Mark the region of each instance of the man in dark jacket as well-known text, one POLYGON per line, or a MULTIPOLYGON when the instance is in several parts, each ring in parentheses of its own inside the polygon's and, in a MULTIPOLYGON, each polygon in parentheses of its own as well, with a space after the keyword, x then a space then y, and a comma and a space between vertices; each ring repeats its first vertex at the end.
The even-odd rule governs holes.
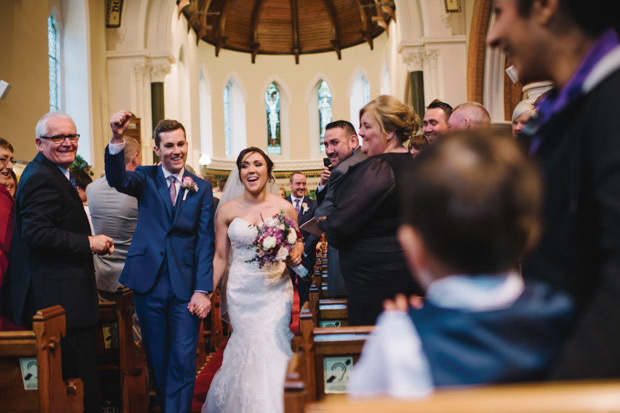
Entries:
POLYGON ((553 375, 557 379, 620 377, 620 353, 617 348, 620 337, 620 99, 620 43, 613 26, 620 11, 620 3, 616 0, 595 0, 588 2, 565 0, 494 0, 496 17, 487 39, 491 46, 500 47, 509 53, 522 84, 551 79, 555 88, 537 107, 537 113, 526 126, 523 133, 531 138, 530 153, 540 161, 545 181, 546 195, 543 222, 544 231, 538 248, 522 268, 525 278, 544 280, 556 288, 569 292, 578 304, 579 318, 553 375))

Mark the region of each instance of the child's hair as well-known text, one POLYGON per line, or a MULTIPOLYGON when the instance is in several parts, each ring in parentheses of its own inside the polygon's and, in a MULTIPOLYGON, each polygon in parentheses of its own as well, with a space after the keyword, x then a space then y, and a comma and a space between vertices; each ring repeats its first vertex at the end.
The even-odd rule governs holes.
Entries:
POLYGON ((541 186, 538 171, 530 160, 525 157, 515 142, 490 131, 470 130, 447 134, 439 140, 422 151, 408 172, 407 183, 402 186, 404 223, 412 226, 419 232, 430 252, 440 261, 451 269, 464 274, 495 273, 506 270, 517 264, 518 260, 536 241, 540 232, 541 186))

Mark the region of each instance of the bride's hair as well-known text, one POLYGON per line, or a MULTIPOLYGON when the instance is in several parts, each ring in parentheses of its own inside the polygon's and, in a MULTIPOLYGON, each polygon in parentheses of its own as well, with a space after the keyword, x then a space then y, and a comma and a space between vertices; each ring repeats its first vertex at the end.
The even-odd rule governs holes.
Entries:
MULTIPOLYGON (((274 181, 275 179, 272 174, 274 166, 274 163, 267 155, 263 150, 257 147, 248 147, 240 152, 237 158, 236 163, 237 167, 240 172, 242 162, 246 155, 250 153, 257 153, 261 155, 264 159, 266 163, 269 177, 269 181, 274 181)), ((241 179, 240 173, 238 179, 241 179)))

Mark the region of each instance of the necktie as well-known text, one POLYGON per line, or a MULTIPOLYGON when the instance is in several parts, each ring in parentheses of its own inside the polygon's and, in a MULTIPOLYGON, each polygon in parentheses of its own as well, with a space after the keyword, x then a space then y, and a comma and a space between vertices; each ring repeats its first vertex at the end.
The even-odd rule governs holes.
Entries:
POLYGON ((169 183, 169 192, 172 204, 174 206, 176 201, 177 193, 175 182, 175 178, 172 174, 168 177, 169 183))
POLYGON ((299 215, 300 209, 300 199, 295 199, 295 208, 297 215, 299 215))
POLYGON ((75 179, 73 175, 71 174, 70 173, 70 177, 69 179, 73 187, 77 190, 77 184, 75 179))

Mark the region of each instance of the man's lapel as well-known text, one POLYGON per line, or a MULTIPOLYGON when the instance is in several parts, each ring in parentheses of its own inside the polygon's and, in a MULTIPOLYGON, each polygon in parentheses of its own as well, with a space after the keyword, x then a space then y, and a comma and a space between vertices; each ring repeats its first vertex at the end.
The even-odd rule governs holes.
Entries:
POLYGON ((82 202, 77 191, 77 190, 67 178, 61 171, 57 165, 48 159, 40 152, 35 157, 41 164, 46 166, 51 172, 57 181, 61 182, 61 185, 71 189, 68 191, 73 199, 81 204, 82 202))
POLYGON ((169 190, 167 183, 165 179, 161 165, 157 167, 157 171, 155 181, 156 186, 161 197, 169 218, 172 218, 172 207, 169 190))
MULTIPOLYGON (((190 200, 192 194, 192 190, 187 190, 182 188, 182 182, 180 188, 180 189, 177 195, 176 206, 176 212, 174 218, 173 226, 175 225, 178 219, 182 212, 183 205, 190 200), (187 191, 187 198, 185 195, 185 191, 187 191), (185 201, 184 200, 185 197, 185 201)), ((184 172, 183 178, 188 177, 192 177, 186 169, 184 172)))

